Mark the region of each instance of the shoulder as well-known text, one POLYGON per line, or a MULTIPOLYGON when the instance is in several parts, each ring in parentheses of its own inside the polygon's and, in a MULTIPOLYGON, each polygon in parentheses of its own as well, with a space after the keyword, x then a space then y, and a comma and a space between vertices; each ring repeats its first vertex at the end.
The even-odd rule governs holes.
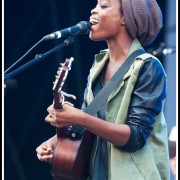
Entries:
POLYGON ((143 72, 149 71, 153 72, 151 73, 155 75, 158 74, 156 75, 160 74, 164 74, 165 77, 166 75, 166 74, 163 66, 157 57, 153 56, 154 55, 147 53, 145 53, 141 55, 136 58, 136 59, 140 59, 143 60, 143 66, 141 68, 143 72))
POLYGON ((135 59, 140 59, 144 61, 144 63, 148 63, 159 64, 161 67, 162 65, 158 58, 153 55, 149 53, 145 53, 140 55, 135 59))

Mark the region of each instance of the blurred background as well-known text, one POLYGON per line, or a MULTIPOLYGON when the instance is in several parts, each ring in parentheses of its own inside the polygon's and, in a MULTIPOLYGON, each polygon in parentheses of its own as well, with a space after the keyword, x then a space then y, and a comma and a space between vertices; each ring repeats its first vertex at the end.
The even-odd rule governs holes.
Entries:
MULTIPOLYGON (((4 102, 4 117, 3 121, 4 141, 3 147, 4 153, 4 180, 39 180, 37 179, 49 180, 53 179, 50 173, 51 169, 49 164, 38 161, 35 149, 43 142, 55 134, 55 129, 44 121, 47 114, 47 108, 52 102, 52 88, 56 73, 60 64, 67 58, 74 57, 74 61, 63 88, 65 92, 73 94, 78 97, 76 101, 71 101, 80 109, 83 98, 83 92, 87 82, 87 76, 94 59, 94 55, 98 53, 102 49, 107 48, 105 42, 94 42, 89 39, 88 35, 80 35, 75 37, 75 42, 71 45, 60 50, 49 56, 44 60, 9 79, 5 81, 6 87, 3 94, 4 102)), ((4 5, 4 71, 8 68, 44 36, 51 33, 74 25, 81 21, 89 20, 90 13, 91 9, 95 7, 96 1, 68 0, 20 0, 16 1, 12 0, 5 0, 4 5)), ((144 48, 149 52, 156 55, 160 60, 167 74, 168 82, 168 91, 165 109, 165 115, 169 132, 176 123, 176 55, 175 51, 176 47, 176 0, 157 0, 162 10, 164 18, 164 26, 156 39, 150 46, 144 48), (166 52, 170 52, 168 55, 166 52)), ((63 39, 57 40, 45 41, 40 44, 26 57, 16 66, 12 70, 17 68, 31 60, 38 54, 42 54, 63 42, 63 39)))

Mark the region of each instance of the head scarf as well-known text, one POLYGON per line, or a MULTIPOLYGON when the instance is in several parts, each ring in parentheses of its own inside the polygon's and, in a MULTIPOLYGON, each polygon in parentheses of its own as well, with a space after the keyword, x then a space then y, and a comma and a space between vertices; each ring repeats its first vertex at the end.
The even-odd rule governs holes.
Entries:
POLYGON ((126 26, 130 36, 134 39, 137 38, 140 42, 144 46, 148 45, 155 39, 163 25, 162 24, 162 13, 156 1, 157 0, 121 0, 122 5, 121 3, 123 13, 125 20, 126 26))

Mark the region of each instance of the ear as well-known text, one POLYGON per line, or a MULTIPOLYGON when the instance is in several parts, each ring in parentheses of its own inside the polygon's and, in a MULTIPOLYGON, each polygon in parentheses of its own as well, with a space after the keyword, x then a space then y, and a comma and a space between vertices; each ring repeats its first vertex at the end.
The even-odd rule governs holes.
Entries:
POLYGON ((125 18, 123 16, 122 19, 121 24, 123 25, 127 24, 125 22, 125 18))

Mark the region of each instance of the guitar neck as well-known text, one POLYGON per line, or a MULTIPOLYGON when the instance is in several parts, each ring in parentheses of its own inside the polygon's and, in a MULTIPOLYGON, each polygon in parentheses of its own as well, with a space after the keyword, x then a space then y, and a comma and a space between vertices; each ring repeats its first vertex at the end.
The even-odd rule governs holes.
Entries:
MULTIPOLYGON (((58 93, 54 93, 54 98, 53 105, 54 109, 63 109, 63 107, 60 98, 61 100, 61 93, 56 94, 58 93)), ((63 128, 56 128, 56 132, 58 139, 60 137, 64 137, 65 135, 66 128, 65 127, 63 128)))
MULTIPOLYGON (((71 57, 70 59, 66 59, 64 63, 61 63, 61 67, 58 69, 55 81, 53 87, 53 105, 54 109, 63 109, 63 107, 62 103, 64 99, 63 100, 63 95, 61 94, 61 90, 63 86, 67 76, 68 72, 71 68, 71 64, 74 59, 74 58, 71 57)), ((58 137, 63 136, 65 136, 65 132, 66 128, 56 128, 57 135, 58 137)))
POLYGON ((58 103, 60 104, 54 103, 53 107, 55 108, 53 109, 63 109, 63 108, 62 104, 58 103))
POLYGON ((53 105, 54 109, 63 109, 62 103, 61 100, 61 93, 55 93, 54 91, 53 95, 54 93, 54 99, 53 103, 54 101, 53 105))

